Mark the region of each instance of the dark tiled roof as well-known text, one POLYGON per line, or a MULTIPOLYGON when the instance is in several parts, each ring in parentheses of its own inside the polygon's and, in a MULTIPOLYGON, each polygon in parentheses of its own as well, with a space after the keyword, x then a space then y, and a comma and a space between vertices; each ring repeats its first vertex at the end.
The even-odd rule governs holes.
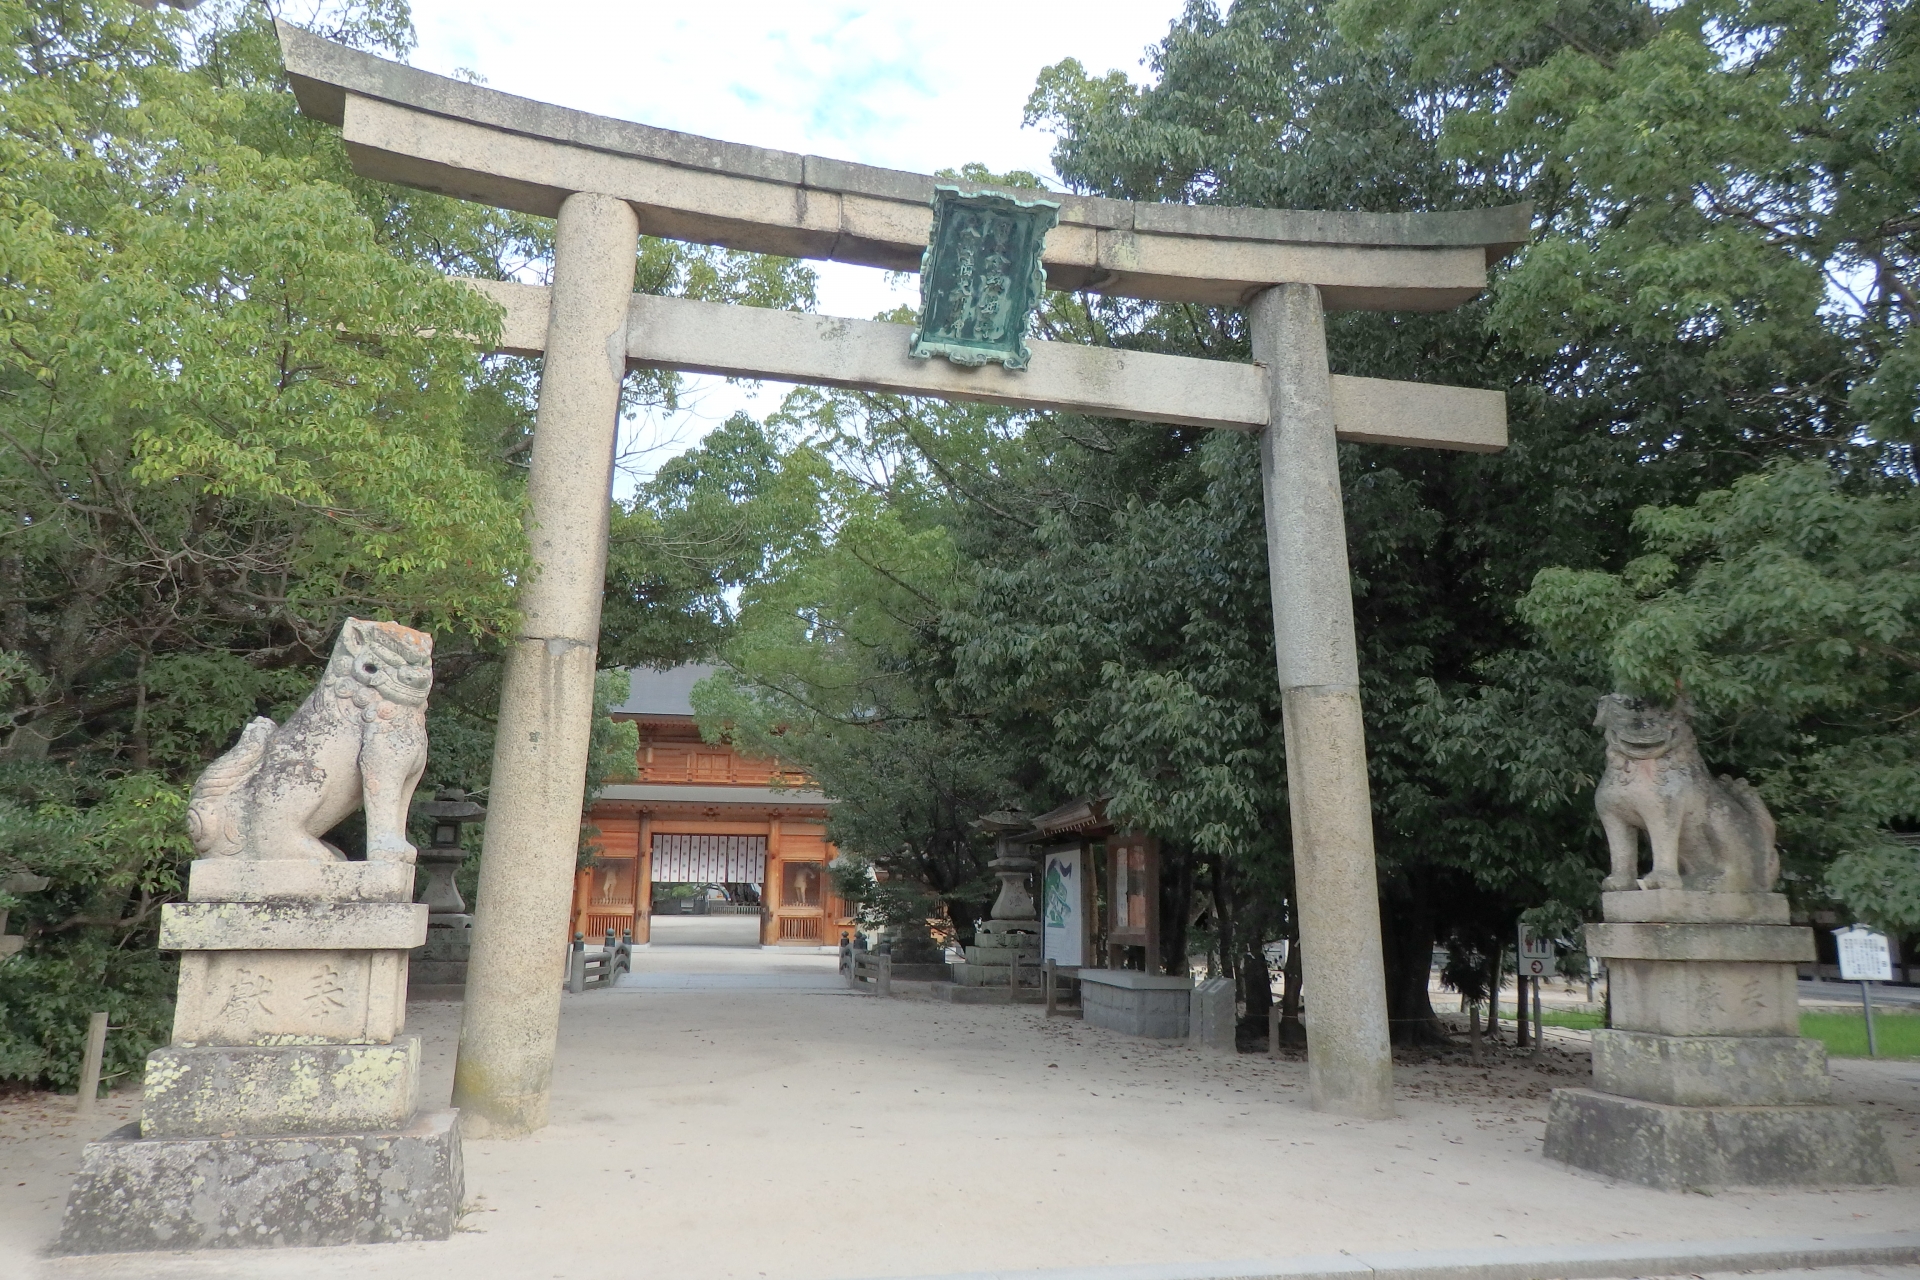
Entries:
POLYGON ((614 714, 692 716, 690 693, 694 684, 717 671, 715 666, 703 664, 684 664, 664 670, 647 667, 635 667, 628 670, 631 683, 629 696, 626 701, 609 709, 614 714))

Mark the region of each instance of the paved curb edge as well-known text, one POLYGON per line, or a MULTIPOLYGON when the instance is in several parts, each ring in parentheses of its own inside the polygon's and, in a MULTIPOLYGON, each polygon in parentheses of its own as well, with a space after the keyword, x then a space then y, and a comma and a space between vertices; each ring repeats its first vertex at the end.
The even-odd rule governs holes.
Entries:
POLYGON ((1778 1237, 1685 1242, 1608 1242, 1603 1244, 1424 1251, 1375 1251, 1210 1263, 1137 1264, 1080 1268, 984 1271, 916 1278, 920 1280, 1360 1280, 1596 1280, 1736 1271, 1775 1271, 1858 1265, 1898 1265, 1920 1263, 1920 1232, 1905 1231, 1846 1237, 1778 1237))

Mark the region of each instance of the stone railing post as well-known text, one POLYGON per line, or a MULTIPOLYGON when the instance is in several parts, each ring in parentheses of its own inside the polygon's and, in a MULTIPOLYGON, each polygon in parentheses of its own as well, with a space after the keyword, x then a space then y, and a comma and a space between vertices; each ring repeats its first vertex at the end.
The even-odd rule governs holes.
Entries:
POLYGON ((1331 386, 1319 290, 1311 285, 1281 284, 1257 296, 1250 307, 1254 359, 1268 368, 1271 424, 1262 434, 1262 471, 1277 662, 1281 688, 1304 979, 1313 1006, 1308 1033, 1310 1095, 1314 1108, 1369 1119, 1392 1115, 1391 1063, 1368 779, 1331 386))
POLYGON ((565 938, 584 790, 601 598, 606 564, 613 453, 638 237, 637 217, 624 200, 578 192, 564 200, 557 220, 552 295, 528 487, 533 574, 521 591, 522 626, 505 664, 462 1029, 453 1096, 471 1134, 501 1136, 523 1135, 546 1124, 561 993, 552 981, 551 944, 565 938))

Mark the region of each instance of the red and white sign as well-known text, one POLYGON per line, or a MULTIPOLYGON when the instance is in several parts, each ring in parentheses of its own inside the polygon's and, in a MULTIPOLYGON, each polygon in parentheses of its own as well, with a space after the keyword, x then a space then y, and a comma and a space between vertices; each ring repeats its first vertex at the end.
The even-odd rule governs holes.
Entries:
POLYGON ((1517 972, 1520 977, 1531 978, 1551 977, 1555 970, 1555 947, 1551 938, 1536 936, 1528 926, 1522 924, 1518 930, 1517 953, 1517 972))

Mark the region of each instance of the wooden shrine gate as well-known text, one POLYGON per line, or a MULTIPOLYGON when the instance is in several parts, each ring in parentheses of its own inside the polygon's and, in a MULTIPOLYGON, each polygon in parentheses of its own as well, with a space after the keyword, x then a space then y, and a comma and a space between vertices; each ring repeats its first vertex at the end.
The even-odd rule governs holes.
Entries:
POLYGON ((282 54, 303 113, 338 125, 358 174, 556 219, 553 288, 478 282, 507 311, 501 350, 545 356, 528 490, 535 575, 521 590, 524 629, 507 655, 455 1096, 471 1133, 520 1134, 544 1125, 560 998, 546 958, 570 908, 605 560, 612 454, 621 379, 630 366, 688 370, 1260 432, 1278 675, 1282 691, 1305 981, 1315 1000, 1308 1033, 1310 1090, 1315 1107, 1368 1118, 1392 1114, 1391 1073, 1367 774, 1336 440, 1487 451, 1506 445, 1504 397, 1498 392, 1331 375, 1326 359, 1324 310, 1444 310, 1483 290, 1487 265, 1527 239, 1527 206, 1432 214, 1314 212, 1142 203, 1029 192, 1003 203, 1058 208, 1039 255, 1047 287, 1249 309, 1255 362, 1243 364, 1036 341, 1025 370, 911 357, 915 333, 901 326, 632 294, 638 234, 904 271, 919 270, 935 224, 931 177, 699 138, 540 103, 385 61, 281 24, 282 54))

